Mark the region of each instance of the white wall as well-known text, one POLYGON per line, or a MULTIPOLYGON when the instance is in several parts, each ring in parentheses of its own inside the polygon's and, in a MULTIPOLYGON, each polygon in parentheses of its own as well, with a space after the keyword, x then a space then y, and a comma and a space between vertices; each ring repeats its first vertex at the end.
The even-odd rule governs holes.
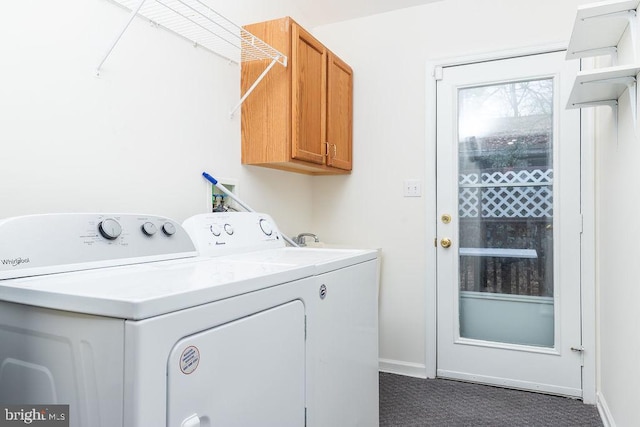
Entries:
POLYGON ((640 364, 638 360, 640 349, 640 311, 637 306, 640 299, 640 285, 636 269, 638 264, 638 243, 640 239, 640 225, 636 215, 640 208, 640 194, 633 185, 637 180, 638 160, 640 156, 640 145, 630 122, 631 115, 627 105, 628 97, 623 95, 619 111, 619 130, 616 136, 615 119, 609 110, 598 111, 600 118, 596 143, 597 190, 596 194, 597 212, 597 275, 599 299, 599 355, 600 363, 598 397, 609 413, 615 426, 637 425, 640 400, 638 385, 640 378, 640 364))
MULTIPOLYGON (((25 0, 4 4, 0 16, 0 188, 0 217, 35 213, 81 211, 120 212, 143 212, 169 216, 180 221, 191 215, 206 211, 208 186, 200 174, 206 170, 214 176, 237 179, 239 195, 255 209, 270 212, 288 234, 309 229, 311 218, 311 177, 240 165, 240 114, 230 120, 229 112, 239 99, 239 67, 140 19, 135 20, 105 64, 99 77, 94 76, 94 70, 106 49, 128 17, 128 12, 106 0, 25 0)), ((259 9, 243 7, 237 3, 219 1, 223 14, 232 15, 242 23, 273 17, 284 13, 286 1, 270 2, 272 17, 259 9)))
POLYGON ((425 149, 426 130, 425 109, 429 100, 425 99, 426 62, 487 52, 534 47, 568 41, 579 1, 478 0, 448 0, 427 5, 316 28, 314 33, 354 68, 354 171, 350 177, 326 177, 313 179, 313 229, 326 241, 381 247, 383 251, 382 283, 380 297, 380 357, 387 362, 387 367, 415 375, 425 375, 425 317, 432 314, 425 311, 425 282, 434 269, 432 253, 434 235, 427 235, 427 226, 435 222, 433 206, 425 201, 433 199, 433 189, 424 187, 422 198, 403 198, 402 183, 407 177, 430 181, 435 174, 434 151, 425 149))
MULTIPOLYGON (((639 418, 640 396, 637 385, 640 381, 640 365, 638 357, 640 353, 640 282, 637 271, 640 236, 640 223, 637 218, 640 207, 640 193, 635 187, 640 156, 639 132, 634 127, 628 92, 624 92, 619 102, 617 121, 614 111, 607 107, 596 108, 596 225, 597 271, 599 334, 599 353, 598 398, 601 408, 611 426, 637 426, 639 418)), ((619 64, 634 62, 634 51, 627 32, 619 45, 619 64)), ((612 64, 605 58, 600 58, 599 66, 607 66, 612 64)))

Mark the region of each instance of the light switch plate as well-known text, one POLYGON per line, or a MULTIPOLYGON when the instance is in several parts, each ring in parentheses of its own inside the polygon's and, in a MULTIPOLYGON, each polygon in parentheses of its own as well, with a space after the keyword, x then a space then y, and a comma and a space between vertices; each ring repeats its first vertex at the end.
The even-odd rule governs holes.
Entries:
POLYGON ((404 181, 404 197, 421 197, 421 181, 416 179, 409 179, 404 181))

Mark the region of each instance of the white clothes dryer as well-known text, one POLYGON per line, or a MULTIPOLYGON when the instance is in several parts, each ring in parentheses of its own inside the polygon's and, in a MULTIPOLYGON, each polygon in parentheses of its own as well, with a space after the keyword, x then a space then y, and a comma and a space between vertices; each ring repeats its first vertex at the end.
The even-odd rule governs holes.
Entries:
POLYGON ((191 236, 201 256, 274 266, 289 265, 301 268, 313 267, 313 277, 309 278, 317 296, 308 300, 307 337, 307 425, 320 427, 335 426, 377 426, 379 421, 378 360, 378 252, 374 250, 308 248, 287 247, 271 217, 265 214, 244 212, 228 212, 197 215, 186 220, 182 225, 191 236), (255 249, 254 240, 263 240, 266 247, 255 249), (243 244, 237 239, 246 239, 243 244))
MULTIPOLYGON (((160 216, 125 214, 53 214, 11 218, 0 222, 0 405, 30 405, 69 404, 70 427, 90 427, 305 426, 310 398, 307 375, 327 362, 320 354, 312 356, 320 346, 306 339, 305 322, 318 329, 322 319, 317 314, 316 266, 241 258, 241 254, 211 258, 199 257, 186 231, 172 220, 160 216)), ((248 245, 242 251, 256 253, 264 242, 254 241, 255 246, 248 245)), ((240 225, 233 231, 244 236, 240 225)), ((230 239, 223 247, 232 248, 230 239)))

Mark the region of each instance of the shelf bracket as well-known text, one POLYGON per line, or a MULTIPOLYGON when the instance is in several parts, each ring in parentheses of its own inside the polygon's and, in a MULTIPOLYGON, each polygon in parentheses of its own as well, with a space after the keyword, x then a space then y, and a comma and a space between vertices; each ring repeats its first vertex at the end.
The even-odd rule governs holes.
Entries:
POLYGON ((251 85, 236 105, 230 112, 230 116, 232 119, 236 112, 244 101, 252 92, 268 73, 278 61, 280 58, 280 56, 276 56, 266 68, 258 77, 255 82, 251 85))
MULTIPOLYGON (((616 136, 616 141, 618 137, 618 129, 619 115, 618 117, 619 110, 618 106, 619 104, 617 100, 610 99, 612 100, 603 100, 584 102, 580 103, 576 103, 570 104, 574 107, 579 108, 583 108, 603 106, 607 106, 611 107, 615 122, 616 136)), ((634 130, 635 128, 635 121, 634 119, 634 130)))
POLYGON ((585 81, 580 83, 583 84, 623 84, 629 87, 635 84, 637 78, 630 76, 625 76, 621 77, 605 78, 585 81))
POLYGON ((573 107, 580 108, 594 107, 601 106, 610 106, 611 108, 615 108, 619 105, 617 100, 599 100, 597 101, 592 101, 579 103, 575 103, 571 104, 573 107))
MULTIPOLYGON (((585 21, 597 19, 606 19, 623 18, 627 19, 629 28, 632 46, 634 54, 634 62, 636 59, 636 52, 637 16, 637 12, 635 9, 631 9, 611 13, 586 17, 582 18, 582 21, 585 21)), ((600 49, 594 49, 594 56, 600 54, 601 49, 604 53, 611 53, 612 55, 614 65, 617 65, 617 49, 616 45, 611 47, 607 47, 600 49), (613 51, 606 52, 608 49, 613 49, 613 51)))
POLYGON ((117 34, 112 43, 110 47, 107 51, 98 65, 96 69, 96 76, 99 76, 101 68, 119 41, 130 25, 133 20, 136 16, 142 7, 146 0, 140 0, 138 4, 130 13, 130 15, 127 21, 121 30, 119 34, 117 34))
MULTIPOLYGON (((598 83, 607 84, 624 84, 627 88, 629 96, 629 100, 633 123, 635 130, 637 125, 637 78, 629 76, 627 77, 609 78, 582 82, 582 84, 600 84, 598 83)), ((612 100, 605 101, 598 105, 606 105, 607 102, 612 102, 612 100)), ((615 99, 615 106, 617 107, 618 103, 615 99)))

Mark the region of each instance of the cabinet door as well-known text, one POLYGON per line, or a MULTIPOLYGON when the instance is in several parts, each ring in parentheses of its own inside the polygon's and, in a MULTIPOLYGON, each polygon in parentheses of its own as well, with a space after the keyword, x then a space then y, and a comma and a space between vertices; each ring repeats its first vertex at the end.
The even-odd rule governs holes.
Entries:
POLYGON ((327 133, 328 150, 327 165, 346 170, 352 170, 352 131, 353 109, 353 77, 352 70, 347 64, 331 53, 329 53, 328 58, 327 133))
POLYGON ((324 164, 324 143, 326 139, 326 66, 327 52, 323 45, 307 32, 296 24, 292 24, 292 56, 291 60, 292 74, 292 105, 292 158, 319 164, 324 164))

